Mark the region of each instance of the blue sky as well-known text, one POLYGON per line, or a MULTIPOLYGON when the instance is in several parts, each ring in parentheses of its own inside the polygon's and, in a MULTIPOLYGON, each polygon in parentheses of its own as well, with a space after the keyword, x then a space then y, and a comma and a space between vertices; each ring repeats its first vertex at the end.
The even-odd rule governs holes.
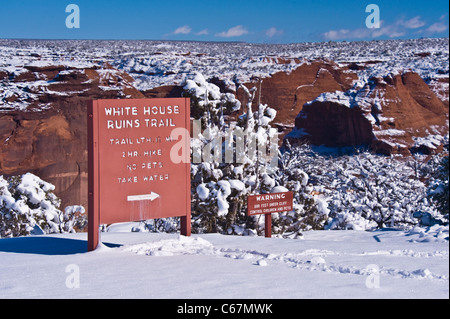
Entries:
POLYGON ((377 0, 359 1, 349 0, 331 1, 309 0, 303 1, 285 0, 271 1, 261 0, 189 1, 171 0, 167 1, 139 0, 120 1, 116 0, 0 0, 0 38, 55 39, 133 39, 223 41, 243 41, 261 43, 280 43, 355 40, 390 39, 400 39, 426 37, 449 37, 449 1, 411 1, 399 0, 393 1, 377 0), (380 11, 380 29, 367 29, 365 21, 369 14, 365 10, 368 4, 376 4, 380 11), (68 4, 77 4, 80 10, 80 28, 66 28, 66 18, 70 15, 65 10, 68 4))

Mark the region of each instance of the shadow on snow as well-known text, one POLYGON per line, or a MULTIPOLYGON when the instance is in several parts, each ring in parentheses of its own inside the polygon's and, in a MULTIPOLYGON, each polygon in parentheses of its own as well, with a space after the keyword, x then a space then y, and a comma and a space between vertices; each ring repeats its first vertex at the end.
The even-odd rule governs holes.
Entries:
MULTIPOLYGON (((87 240, 71 239, 46 236, 29 236, 27 237, 23 237, 0 239, 0 252, 22 253, 27 254, 56 255, 66 255, 82 253, 87 253, 87 240)), ((102 243, 106 246, 111 247, 118 247, 118 244, 106 243, 102 243)))

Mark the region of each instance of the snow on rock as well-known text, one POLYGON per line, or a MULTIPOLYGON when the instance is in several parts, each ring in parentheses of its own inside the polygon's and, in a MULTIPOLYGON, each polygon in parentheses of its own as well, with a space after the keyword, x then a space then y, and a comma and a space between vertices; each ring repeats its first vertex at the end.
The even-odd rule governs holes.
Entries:
POLYGON ((310 104, 317 101, 318 102, 323 102, 327 101, 330 102, 334 102, 338 104, 343 105, 349 108, 351 108, 357 105, 354 100, 351 99, 350 95, 345 93, 346 92, 339 91, 335 91, 337 92, 325 92, 320 94, 317 98, 312 101, 311 101, 306 104, 310 104))
POLYGON ((444 139, 444 137, 440 135, 428 135, 424 137, 413 137, 414 143, 414 147, 419 148, 423 146, 424 146, 430 149, 434 150, 443 143, 444 139))
POLYGON ((416 69, 397 70, 393 72, 387 68, 384 74, 378 74, 360 78, 361 81, 354 82, 351 88, 344 92, 338 90, 322 93, 317 97, 304 104, 295 121, 295 131, 285 137, 295 143, 295 139, 300 140, 308 140, 311 144, 318 145, 334 146, 367 145, 376 152, 388 155, 395 153, 407 154, 418 151, 430 153, 442 144, 442 135, 448 131, 448 107, 435 93, 416 69))

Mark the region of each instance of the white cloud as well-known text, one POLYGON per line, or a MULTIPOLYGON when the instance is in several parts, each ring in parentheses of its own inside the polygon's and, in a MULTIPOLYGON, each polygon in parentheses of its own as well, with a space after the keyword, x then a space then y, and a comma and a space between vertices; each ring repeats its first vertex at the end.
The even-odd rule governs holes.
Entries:
POLYGON ((448 30, 448 20, 446 19, 448 16, 447 12, 438 19, 441 21, 437 22, 436 22, 431 25, 425 30, 426 32, 431 34, 436 33, 440 33, 445 31, 448 30))
POLYGON ((340 30, 331 30, 324 33, 323 32, 323 37, 328 40, 337 40, 347 38, 350 31, 351 30, 346 29, 342 29, 340 30))
POLYGON ((216 36, 221 37, 227 37, 225 38, 233 37, 237 37, 248 34, 248 30, 241 25, 239 25, 229 29, 225 32, 217 33, 216 36))
MULTIPOLYGON (((368 38, 377 38, 383 36, 391 38, 401 37, 406 35, 408 30, 414 29, 418 29, 425 26, 426 22, 422 21, 420 15, 407 20, 400 19, 389 25, 385 24, 384 21, 380 21, 380 28, 360 28, 352 30, 347 29, 335 30, 329 30, 321 35, 327 40, 361 39, 368 38)), ((442 31, 443 27, 443 23, 436 23, 432 29, 442 31)))
POLYGON ((282 30, 280 30, 276 29, 278 28, 272 27, 267 30, 266 31, 265 33, 267 37, 272 38, 272 37, 281 35, 285 32, 282 30))
POLYGON ((354 30, 342 29, 340 30, 331 30, 327 32, 323 33, 323 37, 328 40, 333 40, 352 39, 359 39, 364 38, 370 36, 371 32, 369 29, 356 29, 354 30))
POLYGON ((196 35, 208 35, 209 33, 210 32, 206 29, 202 30, 196 33, 196 35))
POLYGON ((432 33, 440 33, 446 31, 448 28, 448 24, 443 22, 436 22, 427 28, 426 31, 432 33))
POLYGON ((369 35, 373 38, 377 38, 383 36, 387 36, 391 38, 400 37, 405 35, 405 31, 404 27, 401 27, 401 23, 404 23, 399 20, 395 23, 390 25, 385 25, 384 21, 381 21, 381 27, 378 29, 372 29, 372 31, 369 35))
POLYGON ((174 31, 174 34, 189 34, 192 30, 190 26, 186 25, 183 26, 178 28, 174 31))
POLYGON ((416 29, 421 27, 425 25, 426 24, 425 22, 421 20, 420 16, 417 16, 415 17, 405 21, 401 20, 400 19, 397 23, 409 29, 416 29))

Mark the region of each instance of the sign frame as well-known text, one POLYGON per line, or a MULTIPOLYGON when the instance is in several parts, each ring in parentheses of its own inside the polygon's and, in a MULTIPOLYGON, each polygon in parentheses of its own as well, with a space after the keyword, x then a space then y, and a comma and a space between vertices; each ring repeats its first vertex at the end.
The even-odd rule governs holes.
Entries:
MULTIPOLYGON (((100 241, 99 227, 102 224, 170 217, 181 217, 181 234, 185 236, 191 236, 191 206, 189 145, 190 117, 190 98, 159 98, 157 99, 137 99, 91 100, 87 101, 88 153, 88 251, 95 250, 100 241), (144 168, 144 163, 134 164, 132 168, 124 168, 124 158, 117 159, 117 151, 122 152, 122 145, 114 145, 112 134, 124 139, 125 144, 138 144, 135 135, 149 132, 147 136, 160 131, 167 135, 170 130, 183 128, 186 133, 184 149, 188 158, 177 163, 168 158, 173 150, 167 149, 180 141, 167 140, 147 138, 147 152, 156 152, 149 155, 149 166, 144 168), (151 177, 154 172, 165 171, 156 177, 161 175, 161 181, 156 180, 148 183, 148 185, 155 185, 159 190, 155 192, 141 181, 140 176, 126 177, 128 183, 121 184, 120 178, 115 185, 110 175, 114 175, 116 170, 121 172, 124 177, 124 171, 146 171, 151 177), (146 113, 141 110, 146 104, 150 108, 155 106, 166 107, 166 111, 155 112, 150 120, 151 110, 146 113), (182 198, 172 199, 173 194, 178 192, 169 186, 176 183, 182 198), (129 123, 131 128, 125 127, 120 131, 118 126, 114 131, 113 123, 129 123), (109 120, 105 122, 109 115, 117 115, 118 121, 109 120), (117 212, 123 207, 132 209, 124 213, 117 212), (105 110, 108 105, 115 110, 109 113, 105 110), (161 124, 162 128, 153 125, 153 121, 161 124), (139 211, 139 215, 134 213, 135 205, 139 211), (151 163, 155 163, 158 159, 159 166, 155 167, 151 163), (120 200, 116 198, 116 192, 120 194, 120 200), (132 193, 125 192, 132 189, 132 193), (145 119, 143 114, 148 114, 145 119), (106 192, 108 196, 108 202, 106 198, 106 192)), ((142 161, 142 152, 138 145, 125 145, 123 150, 134 150, 129 160, 142 161)))

